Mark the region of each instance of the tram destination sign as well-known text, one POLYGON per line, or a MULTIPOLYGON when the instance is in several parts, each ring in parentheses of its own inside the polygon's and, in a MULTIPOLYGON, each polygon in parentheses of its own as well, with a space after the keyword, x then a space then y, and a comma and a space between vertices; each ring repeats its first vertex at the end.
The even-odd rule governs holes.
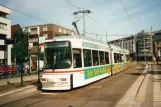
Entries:
POLYGON ((60 47, 68 47, 69 45, 69 43, 67 42, 48 42, 50 43, 45 43, 45 47, 47 48, 60 47))

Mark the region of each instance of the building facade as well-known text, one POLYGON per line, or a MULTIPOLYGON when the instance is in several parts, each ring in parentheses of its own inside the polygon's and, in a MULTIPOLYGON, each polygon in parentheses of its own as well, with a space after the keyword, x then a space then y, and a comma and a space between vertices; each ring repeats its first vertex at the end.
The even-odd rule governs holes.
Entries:
POLYGON ((115 45, 122 48, 129 50, 130 54, 130 58, 131 56, 132 60, 135 60, 135 56, 136 50, 135 41, 134 37, 136 37, 132 35, 132 36, 127 37, 118 39, 116 40, 110 41, 107 43, 115 45))
POLYGON ((74 33, 74 31, 70 29, 60 26, 53 24, 45 24, 41 25, 30 26, 24 27, 30 32, 29 39, 29 44, 30 42, 29 46, 33 47, 31 46, 34 45, 32 46, 37 45, 38 41, 38 36, 41 37, 45 37, 45 39, 52 39, 56 36, 64 34, 69 34, 73 35, 74 33))
POLYGON ((11 20, 10 20, 6 17, 11 14, 11 10, 10 9, 6 7, 0 6, 0 63, 3 64, 7 65, 11 65, 11 49, 12 45, 7 45, 5 44, 5 40, 11 38, 11 20))
POLYGON ((153 57, 153 46, 152 37, 152 33, 141 31, 143 32, 139 32, 138 35, 137 33, 135 38, 136 42, 136 46, 137 60, 140 61, 151 61, 153 57))
POLYGON ((155 31, 153 37, 153 48, 154 46, 153 51, 155 57, 160 57, 161 60, 161 30, 157 31, 155 31))

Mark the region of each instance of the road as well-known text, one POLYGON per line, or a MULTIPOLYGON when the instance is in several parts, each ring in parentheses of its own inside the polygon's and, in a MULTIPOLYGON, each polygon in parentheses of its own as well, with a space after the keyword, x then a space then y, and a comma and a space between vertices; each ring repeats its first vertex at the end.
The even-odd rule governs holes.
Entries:
MULTIPOLYGON (((137 79, 139 76, 144 70, 145 66, 144 64, 140 64, 137 68, 132 68, 115 75, 101 80, 85 86, 83 87, 78 88, 71 91, 65 91, 61 92, 51 91, 44 92, 40 91, 35 91, 31 93, 26 93, 25 95, 23 91, 23 93, 16 93, 12 94, 10 98, 12 98, 23 97, 20 99, 18 99, 15 101, 10 102, 0 106, 3 107, 100 107, 114 107, 121 100, 128 90, 137 79)), ((4 98, 4 100, 7 100, 5 97, 4 98)), ((150 98, 146 99, 149 100, 150 98)))

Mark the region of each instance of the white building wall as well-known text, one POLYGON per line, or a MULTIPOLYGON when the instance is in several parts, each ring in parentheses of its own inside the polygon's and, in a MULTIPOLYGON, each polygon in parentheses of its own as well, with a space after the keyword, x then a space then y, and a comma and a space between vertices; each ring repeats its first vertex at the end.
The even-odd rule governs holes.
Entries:
MULTIPOLYGON (((11 20, 10 20, 6 18, 0 17, 0 23, 4 24, 5 25, 4 28, 0 28, 0 34, 2 34, 6 35, 6 38, 11 38, 11 20)), ((6 52, 7 56, 7 64, 10 65, 11 65, 11 49, 12 45, 8 45, 7 50, 7 54, 6 52)), ((10 13, 11 15, 11 10, 8 8, 1 6, 0 7, 0 11, 9 15, 10 13)), ((6 53, 4 51, 0 51, 0 59, 4 59, 5 58, 4 55, 5 57, 4 53, 6 53)), ((0 40, 0 45, 4 45, 4 40, 0 40)))

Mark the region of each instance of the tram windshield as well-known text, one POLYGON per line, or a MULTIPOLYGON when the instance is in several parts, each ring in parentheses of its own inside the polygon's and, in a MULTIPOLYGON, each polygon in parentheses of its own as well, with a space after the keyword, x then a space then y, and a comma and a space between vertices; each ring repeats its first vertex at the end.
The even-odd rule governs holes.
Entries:
POLYGON ((61 69, 70 68, 71 66, 71 49, 70 42, 60 41, 62 42, 51 42, 45 43, 44 59, 44 68, 47 69, 61 69))

